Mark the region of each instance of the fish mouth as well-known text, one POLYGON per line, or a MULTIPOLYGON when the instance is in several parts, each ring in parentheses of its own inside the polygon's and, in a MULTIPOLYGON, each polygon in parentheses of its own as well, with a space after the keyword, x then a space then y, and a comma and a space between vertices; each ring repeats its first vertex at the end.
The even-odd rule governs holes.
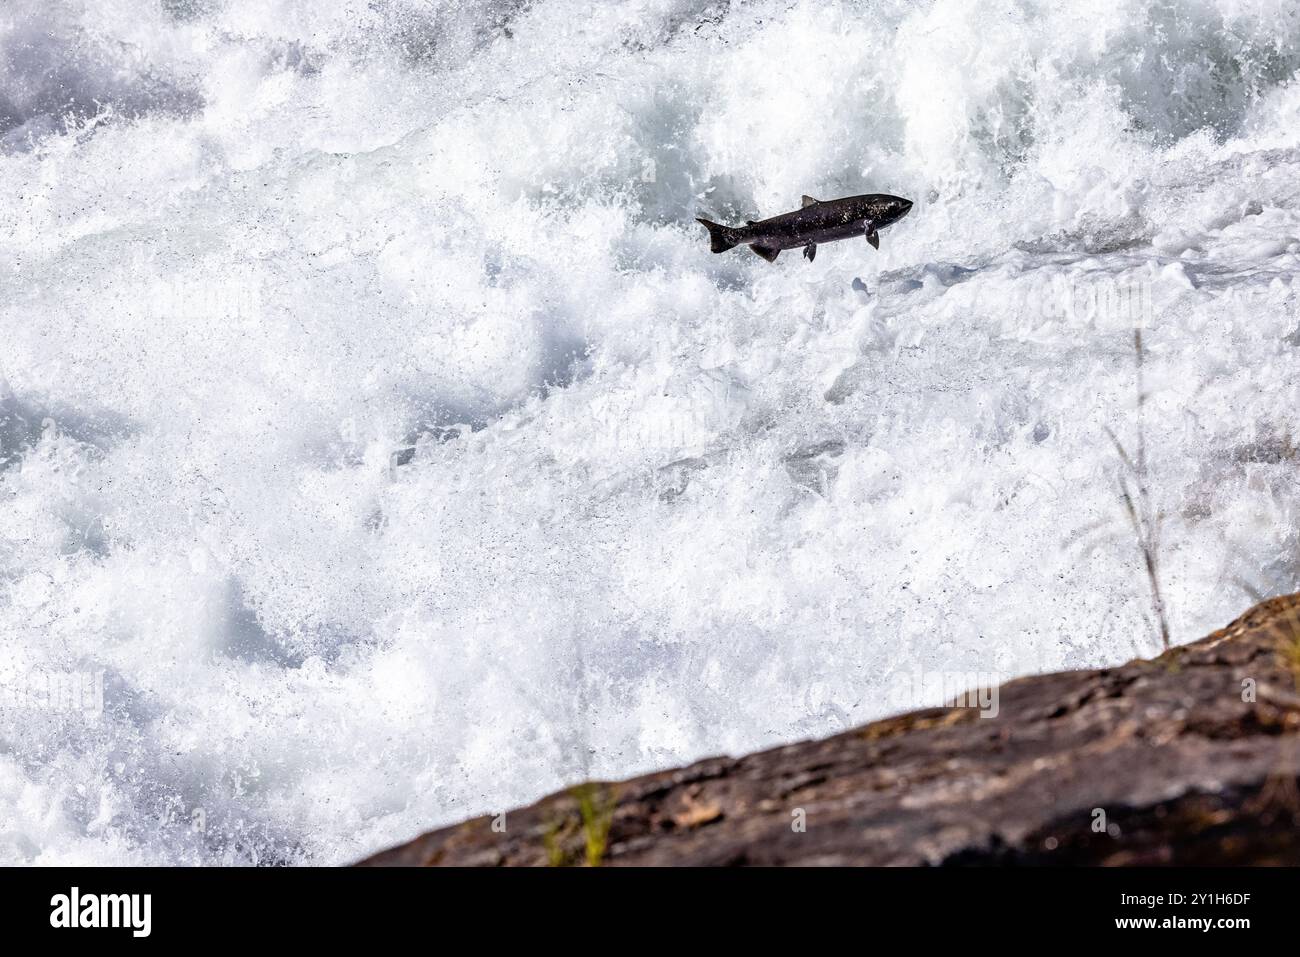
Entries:
POLYGON ((897 222, 906 216, 911 210, 913 206, 913 201, 902 197, 892 195, 884 197, 884 208, 880 211, 883 215, 879 225, 890 225, 897 222))

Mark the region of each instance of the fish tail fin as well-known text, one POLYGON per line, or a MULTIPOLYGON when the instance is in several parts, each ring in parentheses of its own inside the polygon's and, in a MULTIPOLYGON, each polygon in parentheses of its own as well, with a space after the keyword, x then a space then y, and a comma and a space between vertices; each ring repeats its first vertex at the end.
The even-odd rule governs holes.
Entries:
POLYGON ((701 223, 709 232, 712 253, 722 253, 739 244, 740 240, 737 230, 719 224, 702 218, 697 218, 697 222, 701 223))

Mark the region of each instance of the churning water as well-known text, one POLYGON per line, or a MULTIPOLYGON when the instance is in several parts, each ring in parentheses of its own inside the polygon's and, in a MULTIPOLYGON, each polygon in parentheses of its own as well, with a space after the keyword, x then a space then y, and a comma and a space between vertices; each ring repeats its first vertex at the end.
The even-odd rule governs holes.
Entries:
POLYGON ((1151 591, 1119 487, 1134 481, 1107 432, 1146 461, 1146 517, 1159 523, 1160 582, 1174 641, 1196 638, 1261 596, 1300 586, 1296 276, 1300 250, 1300 10, 1284 0, 904 0, 785 2, 517 0, 6 0, 0 7, 0 862, 343 863, 437 824, 522 803, 585 776, 613 777, 837 730, 890 711, 890 677, 910 668, 1011 674, 1112 663, 1159 649, 1151 591), (887 191, 917 202, 875 250, 851 240, 768 264, 743 249, 713 257, 696 214, 735 223, 796 208, 801 193, 825 197, 887 191), (1145 403, 1138 405, 1134 324, 1143 325, 1145 403))

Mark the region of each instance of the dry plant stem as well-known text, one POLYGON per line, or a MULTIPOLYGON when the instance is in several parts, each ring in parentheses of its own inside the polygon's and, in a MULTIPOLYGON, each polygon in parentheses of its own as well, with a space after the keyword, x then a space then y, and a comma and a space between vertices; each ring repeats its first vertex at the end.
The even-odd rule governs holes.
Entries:
POLYGON ((1136 495, 1122 471, 1118 479, 1121 498, 1139 548, 1149 585, 1156 629, 1163 649, 1169 650, 1171 643, 1167 612, 1160 584, 1159 551, 1163 515, 1154 510, 1149 489, 1146 451, 1144 414, 1146 401, 1144 378, 1145 355, 1141 327, 1134 329, 1137 385, 1137 438, 1136 455, 1131 457, 1112 429, 1106 430, 1123 464, 1136 486, 1136 495))

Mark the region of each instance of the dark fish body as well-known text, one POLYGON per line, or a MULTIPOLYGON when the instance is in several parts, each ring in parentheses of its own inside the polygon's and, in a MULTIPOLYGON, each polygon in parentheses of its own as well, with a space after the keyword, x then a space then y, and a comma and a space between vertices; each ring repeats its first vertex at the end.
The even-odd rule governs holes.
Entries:
POLYGON ((759 221, 751 221, 744 227, 728 227, 703 219, 697 220, 709 230, 712 252, 721 253, 743 243, 771 263, 783 249, 803 248, 805 257, 811 260, 815 257, 817 244, 861 236, 875 248, 879 248, 878 231, 904 217, 914 204, 909 200, 885 194, 865 194, 822 202, 804 195, 802 208, 759 221))

